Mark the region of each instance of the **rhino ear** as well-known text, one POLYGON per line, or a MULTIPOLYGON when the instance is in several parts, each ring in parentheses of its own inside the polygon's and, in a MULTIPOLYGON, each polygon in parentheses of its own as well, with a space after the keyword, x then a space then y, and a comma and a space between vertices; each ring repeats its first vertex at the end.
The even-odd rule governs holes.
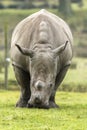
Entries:
POLYGON ((62 52, 63 51, 64 51, 68 43, 68 41, 65 41, 67 42, 57 48, 53 50, 54 55, 56 55, 56 56, 62 52))
POLYGON ((23 55, 30 56, 32 58, 34 54, 34 51, 23 47, 21 47, 17 44, 14 45, 18 48, 18 49, 23 55))

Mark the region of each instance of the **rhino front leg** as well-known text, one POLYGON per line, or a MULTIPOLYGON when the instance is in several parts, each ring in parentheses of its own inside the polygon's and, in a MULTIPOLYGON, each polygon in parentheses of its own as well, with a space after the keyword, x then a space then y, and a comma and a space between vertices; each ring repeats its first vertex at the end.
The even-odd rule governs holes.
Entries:
POLYGON ((21 92, 20 97, 17 103, 16 102, 16 107, 27 107, 27 103, 30 98, 31 93, 30 90, 30 76, 28 72, 26 72, 20 68, 19 68, 15 66, 13 66, 15 74, 15 76, 19 85, 20 85, 20 88, 21 92))
POLYGON ((58 108, 59 107, 55 102, 55 97, 58 86, 60 85, 64 78, 68 69, 70 65, 71 64, 69 64, 65 66, 61 69, 56 78, 54 90, 50 98, 50 102, 49 100, 50 104, 50 107, 53 108, 58 108))

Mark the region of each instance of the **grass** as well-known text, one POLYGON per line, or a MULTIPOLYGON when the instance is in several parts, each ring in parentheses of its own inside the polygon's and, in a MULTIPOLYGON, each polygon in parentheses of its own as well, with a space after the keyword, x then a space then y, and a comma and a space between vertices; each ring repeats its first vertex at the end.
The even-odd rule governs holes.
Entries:
POLYGON ((87 93, 73 93, 61 92, 57 92, 56 99, 57 104, 59 104, 61 108, 57 109, 53 109, 47 110, 39 109, 15 108, 14 106, 18 98, 19 94, 19 92, 17 91, 6 91, 0 90, 0 130, 38 130, 76 130, 87 130, 87 116, 86 118, 87 112, 87 93))
POLYGON ((75 67, 77 68, 69 69, 69 70, 60 88, 61 89, 65 91, 78 91, 83 92, 87 91, 87 62, 86 58, 73 58, 72 64, 73 64, 77 65, 75 67))

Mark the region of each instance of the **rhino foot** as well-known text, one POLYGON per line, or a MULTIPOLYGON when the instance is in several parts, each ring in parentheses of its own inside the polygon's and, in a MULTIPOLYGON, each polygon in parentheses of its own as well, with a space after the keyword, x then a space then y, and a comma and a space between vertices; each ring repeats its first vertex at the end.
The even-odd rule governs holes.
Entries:
POLYGON ((27 101, 22 99, 21 99, 16 103, 16 107, 23 107, 21 108, 26 107, 27 107, 27 101))
POLYGON ((59 108, 59 107, 55 102, 51 101, 49 103, 49 107, 52 108, 59 108))

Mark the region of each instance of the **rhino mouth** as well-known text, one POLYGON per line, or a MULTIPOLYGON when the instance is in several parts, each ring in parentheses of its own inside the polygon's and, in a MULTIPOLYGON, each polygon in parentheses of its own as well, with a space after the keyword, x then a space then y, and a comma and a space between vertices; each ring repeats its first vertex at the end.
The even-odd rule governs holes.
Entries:
POLYGON ((49 106, 42 105, 38 105, 34 104, 35 105, 31 104, 28 104, 27 107, 30 108, 34 108, 45 109, 49 109, 49 106))
POLYGON ((47 100, 45 100, 39 96, 34 97, 32 99, 32 96, 28 102, 27 107, 30 108, 39 108, 42 109, 40 108, 45 109, 49 109, 49 101, 47 100))
POLYGON ((37 103, 33 104, 28 103, 27 107, 30 108, 34 108, 45 109, 49 109, 49 105, 45 105, 41 103, 37 103))

